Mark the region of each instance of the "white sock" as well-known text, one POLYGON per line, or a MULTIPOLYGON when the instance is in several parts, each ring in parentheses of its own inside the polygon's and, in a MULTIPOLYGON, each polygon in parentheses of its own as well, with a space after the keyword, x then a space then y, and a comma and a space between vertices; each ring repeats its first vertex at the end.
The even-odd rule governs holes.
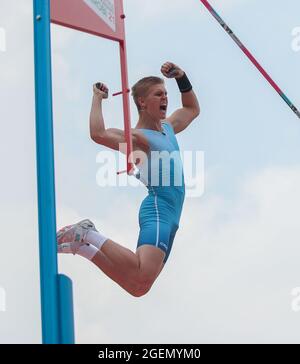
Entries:
MULTIPOLYGON (((92 260, 96 254, 97 254, 98 250, 96 247, 91 244, 85 244, 80 247, 77 252, 76 255, 80 255, 80 256, 84 257, 89 260, 92 260)), ((73 254, 71 247, 72 243, 65 243, 58 245, 58 251, 59 253, 68 254, 73 254)))
POLYGON ((87 244, 82 246, 81 246, 78 251, 77 254, 89 260, 92 260, 96 254, 97 254, 98 250, 96 247, 91 244, 87 244))
POLYGON ((84 241, 87 243, 91 244, 96 248, 100 251, 102 246, 108 238, 103 236, 101 233, 91 230, 87 233, 87 235, 84 241))

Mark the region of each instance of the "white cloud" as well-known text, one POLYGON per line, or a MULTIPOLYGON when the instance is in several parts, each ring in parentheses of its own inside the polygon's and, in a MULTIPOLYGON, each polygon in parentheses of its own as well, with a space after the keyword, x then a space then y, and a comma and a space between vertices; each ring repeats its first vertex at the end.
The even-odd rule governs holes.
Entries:
POLYGON ((75 31, 68 28, 56 25, 57 24, 52 24, 51 26, 52 48, 53 52, 64 51, 69 48, 72 47, 72 44, 75 40, 75 36, 76 32, 75 31))
POLYGON ((33 70, 33 37, 32 35, 33 23, 30 10, 31 4, 28 0, 23 2, 18 5, 18 9, 13 9, 11 2, 6 0, 1 1, 0 25, 5 30, 6 40, 6 53, 1 53, 0 62, 0 81, 3 85, 4 81, 10 88, 20 86, 20 82, 19 75, 22 74, 22 79, 27 81, 23 84, 26 88, 31 79, 33 70), (18 27, 14 26, 17 22, 18 27), (29 57, 30 51, 31 53, 31 57, 29 57))
POLYGON ((135 9, 135 12, 138 8, 139 18, 135 20, 142 20, 144 21, 149 19, 156 20, 159 18, 166 18, 171 17, 175 15, 179 16, 187 13, 191 13, 191 8, 196 8, 194 7, 200 8, 198 3, 195 7, 195 2, 192 0, 180 1, 182 0, 174 0, 171 2, 166 1, 162 2, 146 0, 141 3, 139 0, 134 0, 128 3, 125 3, 126 8, 135 9))
MULTIPOLYGON (((181 18, 183 22, 180 26, 184 26, 188 19, 190 22, 191 17, 198 16, 200 20, 204 13, 204 5, 200 1, 188 0, 183 1, 181 0, 163 1, 143 0, 142 2, 139 0, 132 0, 128 2, 124 2, 125 12, 132 16, 126 20, 137 23, 140 22, 151 22, 155 23, 160 22, 163 20, 167 23, 171 18, 181 18), (133 18, 132 14, 136 14, 137 12, 140 16, 133 18)), ((229 9, 238 6, 242 6, 241 3, 250 1, 248 0, 214 0, 209 3, 218 10, 229 9)))
POLYGON ((1 221, 2 236, 2 240, 0 260, 0 287, 5 288, 6 296, 6 311, 0 314, 1 325, 0 326, 0 343, 41 343, 40 299, 39 280, 39 271, 37 214, 35 200, 30 203, 25 203, 13 197, 13 191, 7 190, 7 194, 11 197, 10 203, 1 203, 0 217, 1 221))
POLYGON ((6 33, 4 28, 0 27, 0 52, 5 52, 6 50, 6 33))
POLYGON ((70 50, 72 49, 72 45, 76 42, 76 32, 65 27, 55 25, 51 25, 52 65, 52 74, 55 103, 61 104, 61 99, 70 102, 77 102, 80 98, 80 85, 78 79, 73 76, 74 72, 72 68, 72 62, 70 58, 70 50))

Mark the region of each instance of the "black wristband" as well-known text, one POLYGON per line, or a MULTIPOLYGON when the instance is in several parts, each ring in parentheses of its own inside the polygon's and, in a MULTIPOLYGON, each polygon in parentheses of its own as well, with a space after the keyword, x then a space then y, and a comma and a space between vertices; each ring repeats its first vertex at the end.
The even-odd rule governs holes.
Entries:
POLYGON ((184 72, 184 75, 180 78, 179 79, 175 78, 178 85, 179 89, 181 93, 185 93, 190 91, 192 90, 192 86, 188 78, 184 72))

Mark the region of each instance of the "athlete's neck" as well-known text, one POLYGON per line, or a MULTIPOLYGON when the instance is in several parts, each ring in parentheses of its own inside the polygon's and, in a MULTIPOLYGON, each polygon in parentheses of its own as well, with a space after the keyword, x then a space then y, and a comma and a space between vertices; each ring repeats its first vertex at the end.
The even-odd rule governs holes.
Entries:
POLYGON ((151 129, 151 130, 162 131, 162 127, 161 124, 162 120, 160 118, 159 120, 151 118, 152 117, 148 115, 146 116, 140 115, 140 117, 136 126, 136 128, 151 129))

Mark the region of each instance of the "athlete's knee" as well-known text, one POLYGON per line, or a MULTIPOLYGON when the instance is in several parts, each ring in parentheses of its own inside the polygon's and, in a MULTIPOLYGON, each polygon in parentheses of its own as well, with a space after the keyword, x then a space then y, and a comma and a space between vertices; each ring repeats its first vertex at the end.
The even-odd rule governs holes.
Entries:
POLYGON ((144 296, 150 291, 151 287, 151 286, 147 286, 143 287, 139 287, 129 293, 134 297, 137 298, 139 298, 144 296))
POLYGON ((150 290, 156 278, 156 275, 144 273, 142 272, 136 277, 135 281, 134 288, 131 293, 134 297, 141 297, 146 295, 150 290))

